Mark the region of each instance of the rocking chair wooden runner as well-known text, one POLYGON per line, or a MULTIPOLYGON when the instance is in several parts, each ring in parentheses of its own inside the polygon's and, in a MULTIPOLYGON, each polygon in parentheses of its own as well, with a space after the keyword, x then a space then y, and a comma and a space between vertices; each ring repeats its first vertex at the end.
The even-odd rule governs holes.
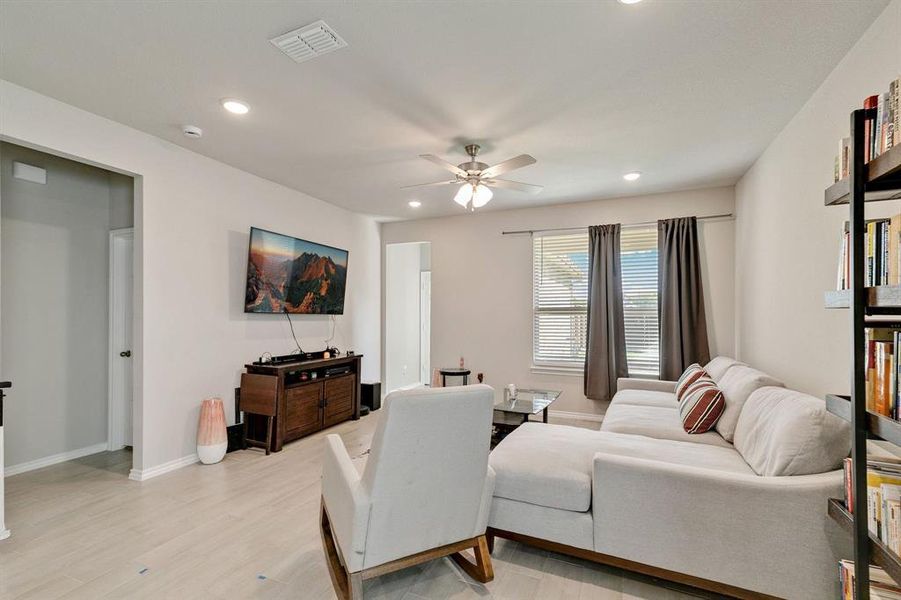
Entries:
POLYGON ((362 581, 448 555, 472 578, 483 583, 494 579, 485 530, 494 486, 494 473, 488 465, 494 394, 490 387, 481 385, 453 388, 419 389, 392 393, 388 396, 373 438, 370 456, 362 477, 358 474, 338 434, 327 435, 323 467, 320 531, 328 568, 337 595, 341 600, 361 599, 362 581), (475 552, 472 559, 462 553, 471 549, 475 552))

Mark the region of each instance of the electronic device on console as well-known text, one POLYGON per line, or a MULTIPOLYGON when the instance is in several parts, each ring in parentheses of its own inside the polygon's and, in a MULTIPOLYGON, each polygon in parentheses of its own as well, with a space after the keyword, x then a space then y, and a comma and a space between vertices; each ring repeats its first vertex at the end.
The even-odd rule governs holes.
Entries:
POLYGON ((342 365, 340 366, 331 367, 324 369, 324 377, 331 377, 348 374, 352 371, 351 365, 342 365))
POLYGON ((321 351, 307 352, 273 356, 266 353, 252 363, 256 365, 278 365, 299 362, 318 360, 329 358, 335 358, 339 356, 340 352, 337 348, 333 347, 321 351))

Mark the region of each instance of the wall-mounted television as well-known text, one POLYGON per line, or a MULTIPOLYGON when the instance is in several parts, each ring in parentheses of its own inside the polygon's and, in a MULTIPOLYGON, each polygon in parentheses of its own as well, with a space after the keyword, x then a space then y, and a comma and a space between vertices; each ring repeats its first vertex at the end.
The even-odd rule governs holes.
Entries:
POLYGON ((253 227, 250 234, 245 297, 245 313, 281 313, 285 311, 297 314, 343 314, 344 310, 348 256, 349 251, 253 227))

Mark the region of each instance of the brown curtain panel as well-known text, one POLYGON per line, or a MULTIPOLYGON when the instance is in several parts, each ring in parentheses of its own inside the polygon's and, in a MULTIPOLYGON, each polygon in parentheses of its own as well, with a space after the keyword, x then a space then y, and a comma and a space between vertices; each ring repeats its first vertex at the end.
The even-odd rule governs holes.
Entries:
POLYGON ((584 374, 584 393, 590 400, 609 400, 616 391, 617 378, 628 376, 626 357, 620 253, 620 224, 589 226, 589 258, 586 356, 584 374))
POLYGON ((697 362, 703 365, 709 361, 709 349, 700 265, 696 217, 684 217, 658 221, 658 261, 660 380, 676 380, 690 364, 697 362))

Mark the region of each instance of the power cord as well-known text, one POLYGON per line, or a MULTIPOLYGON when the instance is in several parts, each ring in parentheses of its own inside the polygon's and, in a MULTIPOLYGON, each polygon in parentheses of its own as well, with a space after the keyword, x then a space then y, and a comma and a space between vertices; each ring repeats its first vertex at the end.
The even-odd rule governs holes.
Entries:
POLYGON ((288 312, 287 308, 283 305, 283 311, 289 323, 292 335, 293 338, 297 347, 297 353, 303 354, 304 352, 301 347, 298 341, 293 327, 293 323, 288 312))
POLYGON ((327 348, 329 348, 331 343, 334 339, 336 331, 336 319, 334 315, 329 315, 331 323, 331 332, 328 338, 324 342, 327 348))

